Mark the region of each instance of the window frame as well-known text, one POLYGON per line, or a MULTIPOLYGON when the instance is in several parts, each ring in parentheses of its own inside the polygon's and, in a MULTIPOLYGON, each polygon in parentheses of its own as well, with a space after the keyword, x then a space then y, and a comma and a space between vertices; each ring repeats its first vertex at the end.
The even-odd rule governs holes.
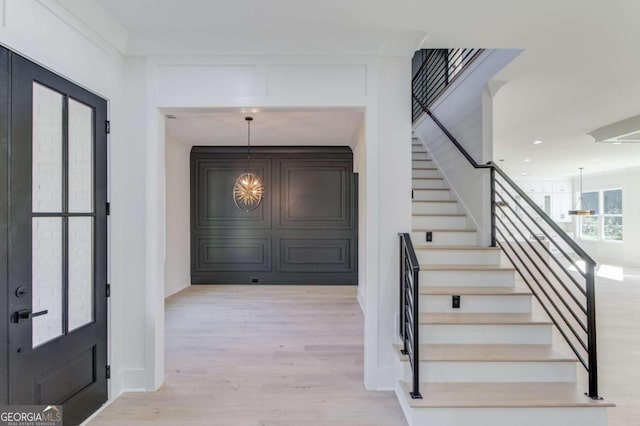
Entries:
POLYGON ((594 193, 598 194, 598 209, 596 215, 584 216, 579 216, 576 222, 577 224, 576 234, 580 240, 585 241, 592 242, 596 241, 600 242, 617 243, 622 243, 624 240, 624 206, 621 210, 622 212, 618 214, 608 213, 604 213, 604 193, 611 191, 621 191, 621 203, 624 205, 622 198, 624 193, 623 188, 619 187, 596 190, 590 190, 577 193, 579 197, 583 197, 583 194, 594 193), (610 217, 620 217, 622 220, 622 238, 618 240, 615 239, 605 238, 605 219, 610 217), (583 221, 586 217, 591 218, 595 217, 597 222, 597 234, 596 238, 583 237, 583 221))

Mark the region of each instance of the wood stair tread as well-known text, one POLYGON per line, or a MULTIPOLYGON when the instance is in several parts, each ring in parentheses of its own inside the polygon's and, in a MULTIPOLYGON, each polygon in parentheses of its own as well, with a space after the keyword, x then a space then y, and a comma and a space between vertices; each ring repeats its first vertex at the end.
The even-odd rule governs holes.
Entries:
POLYGON ((546 383, 542 382, 510 383, 420 383, 420 389, 423 399, 412 399, 408 397, 411 387, 410 383, 400 382, 401 390, 406 394, 409 405, 414 408, 520 408, 529 407, 533 408, 588 407, 599 408, 614 407, 615 405, 605 401, 594 400, 586 396, 583 391, 574 383, 546 383))
POLYGON ((448 191, 451 189, 447 188, 412 188, 412 190, 417 191, 448 191))
MULTIPOLYGON (((578 362, 576 358, 572 353, 556 349, 551 345, 500 344, 421 344, 420 349, 420 361, 449 362, 578 362)), ((400 355, 402 360, 407 360, 408 356, 400 355)), ((396 345, 399 351, 402 345, 396 345)))
POLYGON ((450 250, 454 251, 459 250, 482 251, 500 251, 502 250, 498 247, 474 246, 450 246, 426 245, 422 244, 418 245, 414 244, 414 249, 419 250, 417 249, 424 250, 450 250))
POLYGON ((415 213, 411 216, 418 217, 432 217, 430 216, 437 217, 466 217, 467 215, 463 213, 415 213))
POLYGON ((503 287, 465 287, 443 286, 433 286, 421 286, 419 290, 419 294, 424 295, 449 295, 472 296, 484 295, 495 296, 531 295, 532 294, 529 288, 525 286, 503 287))
POLYGON ((415 177, 411 179, 414 180, 443 180, 443 178, 435 177, 415 177))
POLYGON ((419 228, 415 229, 412 229, 412 232, 476 232, 476 230, 474 229, 453 229, 449 228, 445 229, 446 228, 440 229, 426 229, 419 228))
POLYGON ((434 171, 438 170, 437 168, 433 167, 413 167, 412 170, 425 170, 434 171))
POLYGON ((420 313, 419 322, 421 324, 458 325, 541 325, 552 324, 551 320, 541 314, 535 313, 530 314, 480 313, 420 313))
POLYGON ((420 269, 425 271, 430 270, 438 270, 461 271, 512 271, 516 270, 511 266, 505 265, 477 265, 463 264, 459 265, 453 264, 442 264, 440 265, 420 265, 420 269))
POLYGON ((412 200, 413 203, 457 203, 457 201, 455 200, 412 200))

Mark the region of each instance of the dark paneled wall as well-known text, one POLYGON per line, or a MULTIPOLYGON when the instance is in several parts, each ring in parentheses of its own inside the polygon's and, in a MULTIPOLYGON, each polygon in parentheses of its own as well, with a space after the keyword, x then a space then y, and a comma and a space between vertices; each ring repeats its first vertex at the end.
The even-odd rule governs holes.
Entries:
POLYGON ((246 147, 193 147, 191 155, 191 275, 193 284, 250 284, 256 280, 261 284, 357 284, 357 192, 352 153, 349 147, 256 147, 251 149, 250 171, 261 176, 265 184, 265 194, 261 204, 256 210, 246 213, 236 208, 233 199, 233 188, 236 178, 247 170, 246 147))

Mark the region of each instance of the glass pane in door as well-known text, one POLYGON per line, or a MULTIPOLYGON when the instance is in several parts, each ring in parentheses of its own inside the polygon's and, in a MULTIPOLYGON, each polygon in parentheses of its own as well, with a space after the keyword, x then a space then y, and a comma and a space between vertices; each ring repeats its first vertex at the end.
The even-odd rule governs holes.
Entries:
POLYGON ((84 213, 93 212, 93 132, 93 109, 70 98, 69 103, 69 128, 68 151, 68 180, 69 211, 84 213))
POLYGON ((69 296, 68 315, 68 330, 71 331, 93 321, 93 217, 69 217, 69 248, 68 292, 69 296))
POLYGON ((60 212, 62 208, 62 184, 63 162, 62 150, 64 98, 61 94, 34 82, 33 87, 33 114, 32 157, 33 161, 32 178, 32 199, 34 212, 60 212))
POLYGON ((63 290, 63 243, 62 218, 40 217, 32 219, 32 312, 36 313, 46 310, 46 314, 34 317, 32 321, 32 339, 33 347, 40 345, 63 334, 62 310, 63 290))

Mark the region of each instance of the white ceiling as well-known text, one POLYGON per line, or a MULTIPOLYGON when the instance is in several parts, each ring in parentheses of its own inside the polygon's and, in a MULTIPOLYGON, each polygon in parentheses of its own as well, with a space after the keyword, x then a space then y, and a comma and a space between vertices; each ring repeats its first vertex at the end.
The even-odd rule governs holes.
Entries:
MULTIPOLYGON (((640 114, 640 0, 545 0, 531 1, 509 0, 437 0, 215 0, 96 0, 129 31, 128 54, 327 54, 395 54, 412 51, 421 41, 421 47, 469 47, 520 48, 526 51, 495 78, 508 82, 496 95, 494 113, 495 159, 504 158, 506 168, 515 174, 526 172, 534 176, 559 176, 576 173, 578 167, 585 166, 585 173, 640 165, 640 145, 596 145, 587 133, 597 128, 640 114), (537 139, 545 141, 540 145, 531 145, 537 139)), ((210 138, 213 132, 202 127, 201 141, 210 138)), ((313 137, 306 132, 292 138, 313 137)))
POLYGON ((249 115, 254 118, 251 124, 251 146, 279 146, 283 145, 296 146, 351 145, 363 119, 363 112, 356 109, 311 109, 297 110, 277 108, 262 109, 176 110, 165 111, 177 118, 166 120, 166 130, 169 135, 181 142, 191 145, 247 145, 247 124, 244 118, 249 115))

